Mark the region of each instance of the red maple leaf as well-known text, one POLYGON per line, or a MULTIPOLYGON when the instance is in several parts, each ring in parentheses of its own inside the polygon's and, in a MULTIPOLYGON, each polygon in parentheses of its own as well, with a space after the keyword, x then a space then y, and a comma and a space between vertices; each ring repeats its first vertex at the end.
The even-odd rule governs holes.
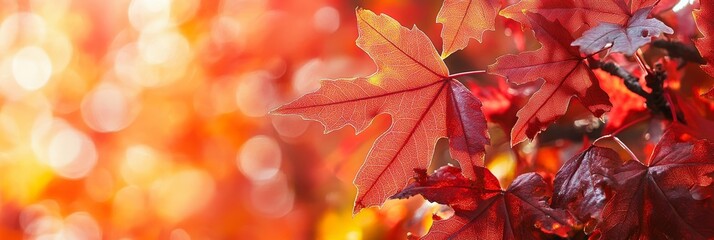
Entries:
POLYGON ((445 58, 456 51, 465 48, 468 44, 470 38, 474 38, 481 43, 483 32, 487 30, 495 30, 495 19, 500 7, 500 0, 444 0, 443 5, 437 16, 437 22, 444 24, 441 34, 443 40, 442 57, 445 58))
POLYGON ((622 164, 621 160, 614 150, 607 148, 591 146, 565 163, 558 172, 555 177, 554 184, 554 194, 552 206, 559 208, 569 210, 582 222, 587 223, 599 221, 602 209, 606 202, 609 189, 614 182, 612 178, 615 169, 622 164))
POLYGON ((526 12, 535 13, 539 14, 551 21, 557 20, 563 24, 564 28, 573 33, 584 27, 587 28, 593 27, 602 22, 619 23, 625 23, 631 15, 631 10, 623 0, 604 0, 600 1, 582 0, 523 0, 501 10, 500 15, 513 19, 525 25, 529 25, 528 17, 526 12))
MULTIPOLYGON (((481 104, 462 84, 450 77, 448 69, 425 34, 415 27, 410 30, 400 25, 397 21, 386 15, 377 15, 370 11, 360 9, 356 12, 359 31, 357 45, 370 55, 378 66, 378 71, 369 77, 352 79, 330 80, 323 81, 320 89, 274 111, 280 114, 294 114, 321 122, 328 132, 350 125, 359 132, 363 131, 378 114, 389 114, 392 118, 392 126, 377 139, 355 180, 358 191, 354 212, 368 206, 379 205, 386 199, 406 186, 414 168, 426 168, 433 155, 436 142, 439 138, 449 137, 451 155, 464 167, 483 165, 484 148, 489 142, 485 117, 480 110, 481 104)), ((468 177, 475 177, 474 173, 470 170, 463 173, 468 177)))
POLYGON ((699 140, 686 133, 684 126, 675 124, 666 131, 649 159, 644 163, 634 160, 630 160, 616 170, 614 176, 616 182, 615 193, 602 210, 602 222, 598 225, 596 230, 601 239, 714 239, 714 208, 711 201, 712 175, 714 171, 714 144, 706 140, 699 140))
POLYGON ((714 38, 711 36, 714 35, 714 13, 711 12, 713 7, 710 1, 708 5, 706 1, 702 1, 700 6, 700 10, 694 12, 695 20, 699 29, 702 33, 704 37, 694 40, 695 45, 698 49, 703 58, 709 63, 701 67, 710 75, 714 77, 714 38))
POLYGON ((467 179, 462 176, 459 168, 446 166, 439 169, 429 177, 423 169, 417 171, 416 181, 412 183, 401 192, 397 194, 392 198, 405 198, 419 194, 430 201, 448 205, 453 208, 455 213, 450 219, 435 221, 430 231, 424 238, 429 239, 543 239, 547 237, 546 233, 554 234, 566 238, 578 221, 565 210, 552 209, 548 202, 552 192, 550 185, 539 175, 535 173, 523 174, 516 178, 507 190, 502 190, 497 179, 488 169, 481 167, 474 167, 474 171, 478 177, 474 180, 467 179))
POLYGON ((489 66, 488 72, 507 77, 510 82, 521 84, 543 79, 544 83, 517 114, 518 119, 511 133, 511 143, 514 145, 528 138, 533 140, 534 136, 567 112, 568 103, 572 97, 576 97, 596 116, 600 116, 611 108, 608 96, 599 86, 598 81, 591 69, 586 63, 586 58, 581 56, 578 49, 570 45, 573 40, 572 36, 557 22, 551 22, 541 15, 529 13, 529 18, 537 39, 541 42, 542 48, 536 51, 522 53, 517 55, 506 55, 498 58, 496 63, 489 66))

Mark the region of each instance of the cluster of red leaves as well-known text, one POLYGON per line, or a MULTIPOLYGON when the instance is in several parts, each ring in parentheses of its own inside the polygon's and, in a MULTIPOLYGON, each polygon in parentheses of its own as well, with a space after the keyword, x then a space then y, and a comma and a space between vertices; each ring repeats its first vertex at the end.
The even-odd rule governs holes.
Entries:
MULTIPOLYGON (((673 1, 643 0, 587 0, 547 1, 525 0, 502 9, 498 0, 445 1, 436 20, 444 25, 442 31, 443 47, 440 55, 423 31, 403 27, 391 17, 360 9, 356 11, 359 36, 357 43, 376 63, 378 71, 369 77, 323 81, 320 89, 275 110, 279 114, 296 114, 322 123, 328 132, 350 125, 360 132, 380 113, 392 116, 392 126, 377 139, 355 180, 358 191, 354 211, 382 204, 387 198, 404 198, 419 194, 431 201, 451 206, 455 212, 453 217, 435 222, 426 238, 537 239, 588 235, 605 239, 678 239, 682 238, 705 239, 714 238, 714 184, 714 143, 700 139, 674 117, 649 159, 643 163, 635 158, 624 162, 614 150, 593 145, 565 163, 552 182, 537 173, 528 173, 518 176, 505 191, 484 164, 483 158, 490 140, 487 130, 487 119, 511 130, 511 145, 534 138, 566 113, 571 99, 575 97, 597 118, 610 111, 619 127, 632 111, 643 115, 644 99, 606 77, 591 61, 609 58, 599 53, 608 50, 633 56, 654 37, 676 32, 650 14, 672 5, 673 1), (486 106, 483 112, 480 97, 496 96, 485 103, 509 101, 511 97, 501 89, 476 89, 476 96, 455 78, 485 71, 451 74, 442 59, 467 46, 471 38, 481 41, 484 31, 493 30, 498 14, 517 21, 532 30, 542 47, 535 51, 501 56, 484 72, 502 76, 513 84, 543 83, 516 114, 515 124, 503 114, 512 112, 512 103, 497 107, 486 106), (444 166, 431 175, 425 173, 439 138, 448 138, 450 154, 462 167, 444 166)), ((695 15, 704 37, 695 42, 708 64, 703 69, 712 75, 711 0, 701 0, 701 9, 695 15)), ((678 103, 670 100, 667 104, 676 112, 678 103)), ((640 62, 648 75, 653 71, 640 62)))

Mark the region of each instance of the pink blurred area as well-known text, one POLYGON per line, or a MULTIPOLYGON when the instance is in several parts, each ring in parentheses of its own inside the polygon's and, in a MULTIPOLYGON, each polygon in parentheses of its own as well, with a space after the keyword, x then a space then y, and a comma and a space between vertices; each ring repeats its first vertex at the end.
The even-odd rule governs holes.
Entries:
MULTIPOLYGON (((351 182, 375 138, 388 127, 389 118, 380 116, 366 132, 356 136, 351 128, 324 135, 322 125, 290 116, 271 116, 268 111, 317 88, 321 79, 370 75, 375 69, 373 62, 353 44, 357 36, 353 10, 359 6, 379 10, 396 9, 389 14, 410 23, 435 16, 439 2, 417 8, 400 1, 276 0, 122 0, 118 1, 26 0, 0 0, 0 189, 0 239, 391 239, 424 234, 436 205, 417 199, 387 202, 381 209, 368 209, 353 217, 351 208, 356 189, 351 182)), ((429 29, 430 35, 438 36, 439 28, 429 29)))

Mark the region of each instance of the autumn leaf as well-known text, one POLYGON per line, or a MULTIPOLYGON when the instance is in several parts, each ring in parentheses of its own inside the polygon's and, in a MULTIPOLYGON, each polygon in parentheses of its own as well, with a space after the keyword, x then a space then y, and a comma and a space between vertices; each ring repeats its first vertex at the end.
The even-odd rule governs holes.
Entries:
POLYGON ((417 171, 416 181, 412 183, 401 192, 397 194, 392 198, 405 198, 419 194, 430 201, 448 205, 454 209, 455 213, 450 219, 435 221, 430 231, 424 238, 429 239, 546 239, 548 234, 555 234, 561 237, 567 237, 577 221, 566 210, 552 209, 549 205, 548 201, 553 191, 540 175, 533 173, 523 174, 516 178, 507 190, 502 190, 497 179, 488 169, 481 167, 473 167, 477 176, 476 180, 470 180, 463 177, 460 173, 460 169, 452 166, 444 166, 428 177, 424 170, 417 171))
POLYGON ((606 193, 614 183, 613 175, 616 168, 622 163, 616 152, 612 149, 594 146, 591 146, 568 161, 564 164, 555 176, 554 185, 554 195, 552 205, 557 208, 570 210, 580 221, 586 223, 592 220, 596 223, 600 218, 600 214, 607 199, 606 193))
POLYGON ((605 206, 602 213, 603 222, 596 229, 602 239, 714 239, 714 209, 711 204, 711 194, 702 194, 712 189, 712 173, 714 173, 714 144, 706 140, 695 139, 684 131, 684 127, 676 124, 665 132, 650 158, 643 163, 633 160, 627 162, 616 170, 615 179, 617 183, 614 196, 605 206))
POLYGON ((588 30, 579 38, 574 41, 571 45, 580 47, 580 51, 586 54, 590 54, 595 53, 605 48, 608 44, 612 44, 610 52, 620 52, 631 56, 642 46, 649 43, 653 37, 657 37, 664 33, 670 34, 674 33, 673 29, 669 27, 657 19, 647 18, 653 7, 648 7, 636 11, 632 17, 623 25, 604 22, 595 27, 588 30))
MULTIPOLYGON (((395 20, 385 15, 377 15, 368 10, 357 9, 358 34, 357 45, 370 55, 377 65, 378 71, 370 77, 322 81, 321 88, 277 109, 276 114, 294 114, 321 122, 328 132, 347 126, 352 126, 359 132, 363 131, 378 114, 389 114, 392 118, 392 126, 376 140, 355 180, 358 191, 354 212, 369 206, 379 205, 390 196, 399 191, 408 183, 413 169, 427 167, 433 155, 436 142, 439 138, 448 137, 452 156, 464 167, 483 166, 484 145, 489 143, 485 118, 480 110, 481 104, 462 84, 450 77, 448 69, 425 34, 415 27, 411 29, 404 28, 395 20)), ((471 178, 475 176, 472 171, 465 171, 465 175, 471 178)))
POLYGON ((442 7, 437 16, 437 22, 443 24, 441 36, 443 40, 442 58, 445 58, 456 51, 464 48, 468 45, 469 39, 474 38, 481 43, 483 32, 487 30, 495 31, 495 19, 500 7, 500 0, 444 0, 442 7))
POLYGON ((699 29, 704 37, 694 40, 695 45, 704 59, 706 60, 707 64, 702 66, 702 69, 710 75, 714 77, 714 38, 711 36, 714 35, 714 13, 711 12, 713 7, 711 4, 711 0, 702 0, 702 2, 699 10, 694 12, 695 20, 699 29))
POLYGON ((597 79, 576 47, 569 46, 573 39, 560 23, 549 21, 540 15, 529 13, 529 17, 537 39, 541 42, 542 46, 539 50, 513 55, 506 55, 498 58, 496 63, 489 66, 488 72, 507 77, 509 81, 518 84, 523 84, 543 79, 544 83, 517 114, 518 119, 511 133, 511 144, 514 145, 527 139, 532 139, 541 131, 560 117, 566 112, 570 99, 575 96, 596 116, 600 116, 611 108, 607 94, 599 87, 597 79))
POLYGON ((631 14, 630 7, 622 0, 603 0, 599 1, 585 0, 521 0, 521 1, 505 8, 498 13, 505 17, 513 19, 529 27, 529 19, 526 13, 536 13, 543 16, 550 21, 559 21, 568 32, 573 33, 584 27, 586 28, 593 27, 602 22, 621 23, 625 23, 631 14))

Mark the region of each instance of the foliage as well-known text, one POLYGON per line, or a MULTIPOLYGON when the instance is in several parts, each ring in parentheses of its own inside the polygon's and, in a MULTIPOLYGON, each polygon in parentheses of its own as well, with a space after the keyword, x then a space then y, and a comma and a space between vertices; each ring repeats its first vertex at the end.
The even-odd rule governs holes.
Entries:
POLYGON ((523 0, 499 10, 500 2, 491 0, 445 1, 436 21, 443 24, 443 47, 440 55, 425 33, 415 27, 408 29, 389 16, 361 9, 356 10, 359 35, 357 43, 376 63, 378 71, 367 77, 323 81, 321 88, 275 110, 276 114, 293 114, 321 122, 328 132, 350 125, 361 133, 378 114, 390 114, 392 124, 376 141, 355 180, 358 192, 354 208, 355 214, 365 207, 378 206, 390 198, 404 198, 419 195, 430 201, 450 206, 455 212, 450 218, 436 221, 426 238, 541 239, 555 238, 646 239, 714 239, 714 184, 714 146, 712 142, 711 100, 713 91, 686 72, 686 65, 703 64, 702 70, 712 75, 712 0, 700 0, 700 10, 694 12, 696 23, 704 37, 694 40, 685 32, 687 21, 672 20, 673 1, 576 0, 562 1, 523 0), (501 54, 487 69, 451 74, 443 60, 465 47, 471 37, 483 43, 485 30, 496 30, 497 22, 519 21, 523 28, 532 30, 541 48, 516 54, 501 54), (544 137, 563 121, 590 126, 589 133, 578 132, 575 138, 587 139, 587 135, 601 136, 591 143, 586 140, 582 151, 563 164, 557 172, 532 163, 528 148, 546 148, 544 137), (484 163, 484 156, 490 151, 510 151, 529 160, 519 161, 515 170, 518 175, 507 189, 484 163), (647 149, 631 149, 617 135, 646 122, 650 125, 641 139, 660 138, 647 161, 640 161, 637 155, 647 149), (449 151, 460 167, 444 166, 429 175, 427 170, 439 138, 449 138, 449 151), (489 147, 488 121, 510 132, 509 149, 489 147), (512 85, 503 90, 502 84, 467 83, 471 92, 460 82, 486 74, 504 76, 512 85), (574 108, 569 101, 574 98, 587 109, 597 124, 565 117, 574 108), (523 104, 513 92, 528 90, 515 85, 530 86, 534 91, 523 104), (494 108, 490 105, 505 102, 504 107, 494 108), (607 125, 604 132, 597 125, 607 125), (622 160, 623 151, 629 159, 622 160))

